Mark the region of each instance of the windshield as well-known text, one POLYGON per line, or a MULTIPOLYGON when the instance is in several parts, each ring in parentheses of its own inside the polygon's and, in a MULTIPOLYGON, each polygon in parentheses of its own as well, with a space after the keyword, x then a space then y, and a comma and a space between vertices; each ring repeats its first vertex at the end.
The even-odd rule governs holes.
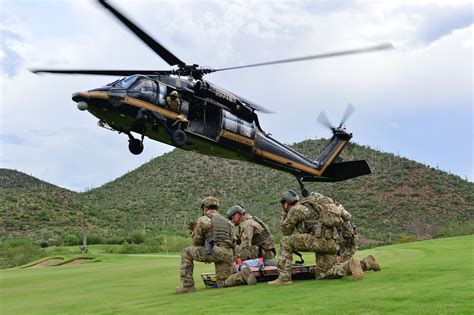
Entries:
POLYGON ((114 82, 111 84, 113 87, 127 89, 137 80, 137 76, 129 76, 115 82, 114 82))

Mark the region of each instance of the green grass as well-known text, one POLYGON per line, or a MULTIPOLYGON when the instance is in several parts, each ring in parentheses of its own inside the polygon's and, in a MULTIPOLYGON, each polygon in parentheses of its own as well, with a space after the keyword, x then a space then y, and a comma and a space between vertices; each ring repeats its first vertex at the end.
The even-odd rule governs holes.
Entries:
MULTIPOLYGON (((350 278, 322 281, 296 281, 291 286, 271 287, 263 283, 253 287, 246 286, 224 289, 206 289, 199 276, 201 272, 213 272, 213 264, 195 263, 195 277, 198 291, 194 294, 176 295, 173 290, 179 283, 179 255, 95 255, 101 262, 81 265, 50 267, 39 269, 12 269, 0 271, 0 309, 2 314, 74 314, 93 313, 108 314, 123 313, 146 314, 210 313, 214 314, 233 313, 270 313, 313 314, 317 313, 372 314, 398 313, 413 314, 438 314, 443 313, 472 314, 474 307, 474 260, 473 253, 474 235, 469 236, 432 240, 378 248, 358 253, 359 258, 371 253, 377 257, 383 268, 381 272, 367 272, 363 281, 355 281, 350 278)), ((308 253, 304 256, 308 263, 314 260, 313 255, 308 253)))

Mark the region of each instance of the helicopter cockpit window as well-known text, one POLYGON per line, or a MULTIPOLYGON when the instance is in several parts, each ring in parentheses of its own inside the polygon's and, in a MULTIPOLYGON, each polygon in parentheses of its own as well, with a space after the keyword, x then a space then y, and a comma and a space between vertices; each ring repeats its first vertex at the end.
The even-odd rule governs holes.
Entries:
POLYGON ((117 88, 121 88, 126 89, 130 88, 135 81, 136 81, 138 77, 136 76, 129 76, 115 82, 114 82, 113 86, 117 88))
POLYGON ((151 80, 147 78, 141 78, 132 88, 131 90, 136 94, 136 97, 152 103, 156 103, 157 94, 156 92, 157 88, 156 87, 156 83, 151 80))

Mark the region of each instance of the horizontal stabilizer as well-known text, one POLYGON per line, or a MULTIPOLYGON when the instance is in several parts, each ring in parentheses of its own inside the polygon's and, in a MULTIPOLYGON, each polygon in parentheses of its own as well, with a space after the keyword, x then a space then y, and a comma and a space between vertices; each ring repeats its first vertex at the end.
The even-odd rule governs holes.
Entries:
POLYGON ((334 182, 341 181, 365 175, 371 174, 371 170, 366 160, 360 160, 358 161, 349 161, 337 162, 330 164, 323 174, 321 178, 309 177, 303 177, 302 181, 311 182, 334 182))

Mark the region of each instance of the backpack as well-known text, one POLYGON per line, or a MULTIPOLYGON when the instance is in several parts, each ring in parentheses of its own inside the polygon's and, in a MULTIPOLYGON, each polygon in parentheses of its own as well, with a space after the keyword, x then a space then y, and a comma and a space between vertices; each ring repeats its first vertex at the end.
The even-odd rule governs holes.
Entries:
POLYGON ((319 193, 311 192, 307 199, 301 202, 303 205, 307 206, 311 209, 318 213, 319 219, 324 226, 328 228, 337 227, 346 220, 342 216, 346 217, 346 213, 350 215, 341 205, 336 205, 331 198, 327 197, 322 197, 319 193))

